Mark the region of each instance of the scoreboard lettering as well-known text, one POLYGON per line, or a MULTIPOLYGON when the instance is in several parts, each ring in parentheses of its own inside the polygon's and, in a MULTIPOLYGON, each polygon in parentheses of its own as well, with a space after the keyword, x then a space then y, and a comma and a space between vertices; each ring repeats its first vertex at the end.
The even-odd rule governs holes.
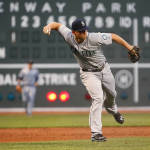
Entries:
MULTIPOLYGON (((24 10, 23 14, 27 14, 28 15, 23 15, 18 18, 14 15, 11 15, 11 27, 16 27, 17 25, 22 28, 27 28, 31 26, 33 28, 39 28, 41 25, 41 15, 43 14, 47 14, 47 13, 51 14, 55 12, 59 14, 55 16, 53 15, 48 16, 46 21, 47 23, 56 20, 66 25, 68 24, 71 25, 72 20, 73 20, 77 17, 75 16, 69 16, 69 18, 66 17, 68 16, 58 16, 61 14, 66 13, 67 2, 55 2, 55 6, 52 7, 52 4, 49 2, 43 2, 43 4, 38 7, 38 1, 36 2, 27 2, 25 1, 24 3, 20 2, 13 2, 11 0, 8 6, 8 10, 5 10, 4 6, 6 2, 0 2, 0 12, 1 14, 6 12, 14 14, 21 14, 24 10), (39 14, 40 12, 40 16, 36 15, 29 17, 30 14, 39 14), (29 22, 31 23, 29 26, 29 22)), ((97 14, 101 13, 105 14, 109 12, 112 14, 118 14, 125 13, 129 15, 132 14, 136 14, 137 12, 136 3, 134 2, 129 2, 124 5, 119 2, 113 2, 109 4, 109 6, 108 11, 104 4, 105 3, 99 2, 95 4, 97 5, 93 7, 92 2, 83 2, 81 5, 81 10, 80 10, 82 14, 88 13, 88 12, 92 10, 96 11, 93 13, 97 14), (124 9, 125 11, 122 10, 124 9)), ((106 27, 106 28, 110 28, 114 26, 115 19, 114 18, 110 16, 106 16, 106 17, 103 21, 103 16, 102 18, 101 15, 95 17, 95 28, 99 28, 103 27, 103 22, 105 19, 106 27)), ((119 26, 127 28, 131 27, 132 23, 132 21, 131 17, 127 16, 126 17, 120 16, 119 19, 119 26)), ((150 17, 146 16, 142 16, 142 23, 143 27, 150 27, 150 17)), ((92 20, 92 16, 85 16, 89 25, 92 20)))

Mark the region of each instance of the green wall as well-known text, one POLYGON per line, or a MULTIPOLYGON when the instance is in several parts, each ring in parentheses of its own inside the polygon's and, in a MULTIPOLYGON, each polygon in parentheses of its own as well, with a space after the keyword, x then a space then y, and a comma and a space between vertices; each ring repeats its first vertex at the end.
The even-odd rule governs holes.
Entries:
POLYGON ((73 0, 63 0, 59 1, 51 0, 38 0, 32 1, 18 0, 0 0, 0 21, 1 19, 0 28, 0 107, 18 107, 22 106, 20 96, 15 91, 16 78, 19 71, 24 63, 31 59, 33 60, 39 69, 40 73, 40 79, 45 81, 40 85, 39 84, 36 100, 36 106, 39 107, 81 107, 88 106, 90 105, 89 101, 85 99, 86 89, 81 85, 79 74, 79 69, 76 65, 76 61, 73 56, 68 45, 64 41, 60 35, 53 30, 50 37, 46 36, 42 32, 43 27, 48 23, 52 21, 58 21, 70 27, 72 21, 77 17, 84 17, 87 21, 89 28, 89 32, 113 32, 120 35, 132 44, 139 45, 142 50, 138 67, 130 64, 123 67, 119 64, 129 63, 126 49, 114 43, 110 46, 104 47, 104 53, 112 67, 112 70, 117 79, 116 87, 118 92, 117 102, 119 106, 150 106, 150 83, 149 79, 150 73, 149 69, 150 55, 150 13, 149 8, 150 2, 147 0, 90 0, 73 0), (59 98, 53 103, 48 102, 45 97, 46 93, 51 90, 56 92, 59 96, 60 91, 67 90, 70 94, 70 100, 64 103, 60 102, 59 98), (52 83, 51 81, 53 74, 60 79, 67 78, 65 83, 52 83), (15 97, 14 100, 8 100, 8 94, 13 93, 15 97), (56 66, 62 65, 65 64, 64 67, 55 67, 56 66), (46 65, 54 65, 54 67, 49 67, 46 65), (74 81, 68 81, 70 77, 74 81), (43 63, 43 67, 38 67, 43 63), (72 65, 73 67, 69 67, 66 65, 72 65))

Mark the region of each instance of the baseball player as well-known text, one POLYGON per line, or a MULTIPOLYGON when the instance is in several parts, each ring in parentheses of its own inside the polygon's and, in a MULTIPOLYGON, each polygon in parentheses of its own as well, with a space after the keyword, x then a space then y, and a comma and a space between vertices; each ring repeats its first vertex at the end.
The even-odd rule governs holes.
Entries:
POLYGON ((91 140, 100 142, 108 140, 103 136, 102 129, 102 123, 101 119, 102 107, 104 104, 105 109, 114 116, 115 119, 118 123, 123 124, 124 120, 123 116, 118 112, 117 107, 115 101, 116 95, 115 85, 115 81, 111 71, 108 63, 103 53, 102 45, 107 45, 112 44, 112 40, 119 44, 125 47, 128 51, 132 59, 130 60, 136 60, 135 63, 139 58, 139 53, 134 49, 138 47, 133 46, 128 43, 122 38, 120 36, 113 33, 89 33, 87 30, 87 26, 85 20, 80 18, 75 20, 72 24, 72 28, 70 29, 60 23, 53 22, 44 27, 43 30, 44 33, 50 35, 51 30, 57 30, 60 34, 70 46, 71 50, 80 66, 80 76, 83 83, 90 95, 92 99, 91 104, 89 118, 89 122, 91 130, 91 140))
POLYGON ((23 101, 25 105, 26 113, 28 115, 32 115, 32 109, 34 105, 35 96, 36 92, 36 88, 38 84, 38 78, 39 74, 38 70, 32 67, 33 63, 33 61, 29 61, 27 66, 23 68, 20 72, 18 76, 18 79, 16 89, 19 93, 20 91, 22 95, 22 101, 23 101))

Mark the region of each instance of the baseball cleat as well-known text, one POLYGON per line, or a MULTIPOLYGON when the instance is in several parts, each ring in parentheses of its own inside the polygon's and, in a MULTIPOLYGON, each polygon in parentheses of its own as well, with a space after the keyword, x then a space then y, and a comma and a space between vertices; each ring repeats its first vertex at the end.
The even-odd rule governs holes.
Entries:
POLYGON ((118 123, 123 124, 124 122, 124 118, 118 111, 117 113, 113 115, 115 119, 118 123))
POLYGON ((92 137, 91 136, 91 141, 94 142, 102 142, 107 141, 107 138, 105 137, 101 134, 98 134, 96 135, 92 137))

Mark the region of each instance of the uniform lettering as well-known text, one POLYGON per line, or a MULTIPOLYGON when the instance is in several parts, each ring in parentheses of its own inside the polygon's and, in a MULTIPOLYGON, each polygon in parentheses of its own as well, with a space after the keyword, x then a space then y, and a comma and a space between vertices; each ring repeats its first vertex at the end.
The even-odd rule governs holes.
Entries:
POLYGON ((95 51, 89 51, 85 50, 81 52, 82 54, 82 56, 87 57, 92 57, 95 53, 95 51))

